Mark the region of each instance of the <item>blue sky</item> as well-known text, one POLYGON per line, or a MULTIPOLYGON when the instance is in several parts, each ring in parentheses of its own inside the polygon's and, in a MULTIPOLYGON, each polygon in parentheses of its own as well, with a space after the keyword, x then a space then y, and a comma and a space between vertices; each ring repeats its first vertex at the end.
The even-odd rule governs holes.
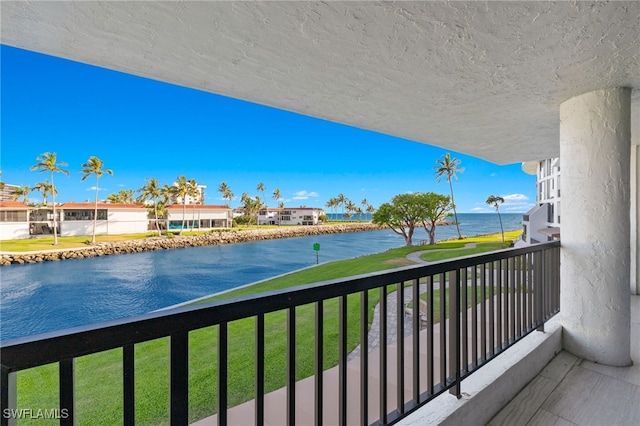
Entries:
MULTIPOLYGON (((502 195, 506 200, 501 212, 526 212, 535 201, 535 177, 522 172, 520 164, 500 166, 469 156, 428 145, 211 94, 9 47, 1 45, 1 134, 0 163, 2 182, 31 186, 48 178, 48 174, 29 171, 40 154, 47 151, 56 152, 59 160, 67 162, 70 177, 56 173, 55 182, 59 193, 58 202, 94 200, 94 179, 81 182, 81 165, 92 155, 99 157, 114 174, 100 179, 100 198, 123 189, 139 189, 150 176, 170 185, 180 174, 207 186, 205 203, 212 204, 224 203, 217 188, 224 180, 237 197, 230 205, 237 206, 242 192, 257 196, 256 186, 261 181, 265 184, 268 206, 277 204, 270 196, 275 187, 280 189, 286 205, 323 207, 330 198, 342 193, 357 204, 364 198, 376 207, 399 193, 432 191, 449 194, 447 182, 437 183, 432 169, 446 151, 461 160, 464 171, 453 185, 458 212, 492 212, 484 202, 489 194, 502 195)), ((42 199, 35 191, 30 197, 34 202, 42 199)))

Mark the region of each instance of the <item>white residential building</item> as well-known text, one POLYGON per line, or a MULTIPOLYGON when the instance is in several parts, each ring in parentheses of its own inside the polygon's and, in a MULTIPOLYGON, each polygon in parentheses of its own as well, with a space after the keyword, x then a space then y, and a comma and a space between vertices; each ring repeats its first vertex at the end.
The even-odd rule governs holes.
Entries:
MULTIPOLYGON (((183 203, 183 198, 184 197, 176 196, 178 197, 172 195, 170 201, 171 204, 184 204, 190 205, 195 204, 204 204, 205 194, 206 185, 197 185, 198 196, 186 195, 184 199, 186 199, 186 203, 183 203)), ((177 187, 177 182, 174 182, 172 187, 177 187)))
POLYGON ((560 190, 560 158, 552 158, 534 162, 525 162, 522 166, 523 171, 527 173, 536 175, 536 205, 523 216, 523 225, 524 231, 521 239, 527 244, 531 244, 549 241, 560 237, 560 230, 561 212, 560 207, 561 203, 560 190))
MULTIPOLYGON (((108 235, 142 233, 149 231, 148 209, 144 205, 132 204, 98 203, 96 230, 96 235, 108 235)), ((69 202, 60 206, 61 215, 59 234, 61 236, 91 235, 93 231, 95 204, 90 202, 77 203, 69 202)))
POLYGON ((29 238, 29 222, 28 218, 29 212, 29 208, 25 203, 14 201, 0 201, 0 240, 24 239, 29 238))
POLYGON ((232 226, 233 213, 230 207, 222 205, 212 205, 192 204, 185 207, 181 204, 172 204, 167 207, 167 217, 165 221, 164 227, 170 230, 178 230, 182 227, 184 218, 184 226, 186 230, 192 228, 200 230, 218 228, 228 228, 232 226))

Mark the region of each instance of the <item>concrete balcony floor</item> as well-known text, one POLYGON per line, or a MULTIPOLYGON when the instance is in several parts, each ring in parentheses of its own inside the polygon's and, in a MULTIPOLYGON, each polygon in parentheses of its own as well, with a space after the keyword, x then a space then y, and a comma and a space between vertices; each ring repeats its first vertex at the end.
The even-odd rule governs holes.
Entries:
POLYGON ((606 366, 580 359, 565 351, 560 352, 531 382, 488 423, 490 426, 509 425, 545 426, 550 425, 566 426, 573 425, 640 425, 640 296, 631 296, 631 357, 635 365, 623 368, 606 366))

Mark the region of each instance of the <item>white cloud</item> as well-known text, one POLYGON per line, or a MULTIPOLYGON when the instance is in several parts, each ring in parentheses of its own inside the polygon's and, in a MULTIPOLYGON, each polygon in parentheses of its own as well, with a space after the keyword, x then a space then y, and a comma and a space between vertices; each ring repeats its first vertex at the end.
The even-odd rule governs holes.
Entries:
POLYGON ((526 195, 522 194, 511 194, 507 195, 503 195, 502 198, 504 198, 505 202, 505 203, 513 201, 528 201, 529 199, 526 195))
MULTIPOLYGON (((86 189, 87 191, 91 191, 95 192, 96 190, 96 186, 92 186, 92 187, 86 189)), ((98 188, 99 191, 103 191, 108 189, 107 188, 98 188)))
POLYGON ((311 197, 316 198, 319 196, 317 192, 311 191, 313 192, 309 192, 305 190, 301 191, 297 191, 294 195, 293 200, 305 200, 311 198, 311 197))
POLYGON ((479 207, 475 207, 471 209, 472 212, 483 213, 489 211, 485 208, 479 207))

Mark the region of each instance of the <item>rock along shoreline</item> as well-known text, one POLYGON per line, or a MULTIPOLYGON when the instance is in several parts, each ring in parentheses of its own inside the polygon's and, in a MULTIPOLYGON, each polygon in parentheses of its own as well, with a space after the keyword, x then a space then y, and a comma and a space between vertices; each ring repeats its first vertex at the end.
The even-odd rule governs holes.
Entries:
POLYGON ((55 261, 134 253, 156 250, 229 244, 295 237, 378 230, 385 228, 371 223, 344 223, 338 224, 288 227, 239 231, 213 231, 209 233, 192 236, 158 237, 150 237, 140 240, 129 240, 114 242, 101 243, 91 246, 69 249, 51 250, 21 253, 19 252, 0 254, 0 266, 5 266, 13 264, 25 264, 51 261, 55 261))

